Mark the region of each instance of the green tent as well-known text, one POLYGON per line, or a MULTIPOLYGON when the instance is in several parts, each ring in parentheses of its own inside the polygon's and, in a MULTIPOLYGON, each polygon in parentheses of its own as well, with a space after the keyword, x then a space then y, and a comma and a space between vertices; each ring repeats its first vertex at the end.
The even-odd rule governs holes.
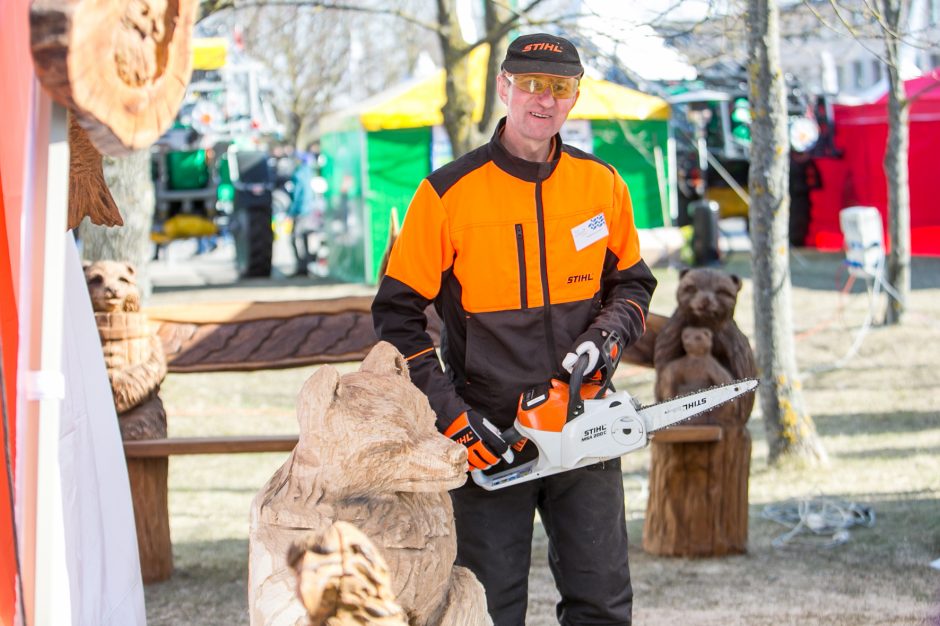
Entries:
MULTIPOLYGON (((442 70, 433 77, 397 87, 372 98, 354 109, 324 118, 320 126, 320 148, 326 160, 321 172, 328 180, 326 237, 330 248, 329 275, 345 281, 374 283, 387 243, 392 211, 401 220, 421 179, 451 158, 443 127, 444 77, 442 70)), ((608 82, 584 77, 580 97, 562 132, 566 141, 598 156, 615 167, 629 186, 634 205, 636 225, 641 229, 668 225, 674 187, 674 165, 670 150, 669 105, 663 100, 608 82)), ((470 84, 475 93, 483 93, 483 65, 471 59, 470 84)), ((479 119, 482 98, 478 98, 475 116, 479 119)))

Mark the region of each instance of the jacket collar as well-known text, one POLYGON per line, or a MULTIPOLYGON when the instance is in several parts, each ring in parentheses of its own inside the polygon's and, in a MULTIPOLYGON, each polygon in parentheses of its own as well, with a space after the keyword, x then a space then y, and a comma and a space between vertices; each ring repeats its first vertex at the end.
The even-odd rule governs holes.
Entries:
POLYGON ((562 142, 560 134, 556 134, 552 139, 552 146, 549 160, 545 162, 535 162, 522 159, 513 155, 506 150, 501 141, 501 135, 506 123, 505 116, 499 122, 490 142, 490 153, 495 164, 510 175, 528 182, 536 182, 547 179, 558 165, 562 150, 562 142))

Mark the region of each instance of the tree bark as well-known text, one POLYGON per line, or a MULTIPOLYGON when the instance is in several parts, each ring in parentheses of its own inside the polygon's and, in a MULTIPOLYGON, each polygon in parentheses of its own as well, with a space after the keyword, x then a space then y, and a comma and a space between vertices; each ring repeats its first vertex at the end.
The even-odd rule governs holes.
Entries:
POLYGON ((147 149, 138 151, 126 157, 104 157, 104 175, 124 222, 124 227, 114 228, 94 225, 86 218, 79 227, 83 259, 87 261, 114 260, 129 262, 136 267, 138 275, 138 284, 142 298, 150 294, 150 280, 146 270, 151 251, 149 236, 151 231, 155 202, 153 183, 151 177, 150 153, 147 149))
POLYGON ((472 116, 474 104, 469 88, 469 46, 463 39, 459 26, 456 8, 456 0, 438 0, 438 18, 441 25, 439 36, 444 62, 446 101, 442 109, 444 125, 451 143, 454 159, 475 148, 478 142, 473 130, 472 116))
POLYGON ((749 50, 749 91, 752 114, 752 144, 750 150, 749 187, 751 200, 749 214, 751 236, 757 361, 761 379, 760 400, 769 448, 769 462, 774 465, 788 457, 813 464, 827 462, 827 456, 819 438, 812 418, 805 409, 796 362, 793 332, 788 236, 789 200, 787 189, 789 148, 784 83, 779 54, 779 9, 775 0, 750 0, 747 19, 749 50))
POLYGON ((901 0, 883 0, 885 27, 884 35, 889 87, 888 94, 888 135, 884 165, 888 196, 888 219, 890 250, 888 254, 886 279, 897 294, 899 298, 889 297, 885 314, 885 325, 901 324, 911 286, 910 196, 908 163, 909 141, 909 108, 902 79, 899 72, 899 37, 901 0))

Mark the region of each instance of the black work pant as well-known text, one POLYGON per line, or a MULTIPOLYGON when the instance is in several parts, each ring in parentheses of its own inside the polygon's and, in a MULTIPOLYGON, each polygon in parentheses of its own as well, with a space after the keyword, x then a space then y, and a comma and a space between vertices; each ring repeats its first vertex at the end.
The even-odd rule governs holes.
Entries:
POLYGON ((455 512, 458 546, 457 564, 472 570, 485 588, 489 612, 496 626, 524 626, 527 604, 527 584, 530 565, 534 514, 538 510, 549 540, 549 565, 561 597, 556 609, 559 621, 562 625, 631 625, 633 592, 630 581, 624 499, 620 460, 616 460, 562 473, 494 491, 485 491, 469 479, 465 485, 451 493, 455 512))

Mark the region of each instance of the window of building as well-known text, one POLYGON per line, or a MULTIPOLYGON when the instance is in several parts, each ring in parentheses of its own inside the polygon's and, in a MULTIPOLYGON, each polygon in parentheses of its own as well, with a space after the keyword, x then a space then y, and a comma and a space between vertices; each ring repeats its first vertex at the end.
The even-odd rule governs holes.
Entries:
POLYGON ((852 63, 852 83, 855 88, 861 88, 865 86, 864 66, 861 60, 857 60, 852 63))
POLYGON ((883 69, 882 62, 878 59, 874 59, 871 64, 872 74, 872 83, 877 83, 882 80, 883 73, 883 69))

